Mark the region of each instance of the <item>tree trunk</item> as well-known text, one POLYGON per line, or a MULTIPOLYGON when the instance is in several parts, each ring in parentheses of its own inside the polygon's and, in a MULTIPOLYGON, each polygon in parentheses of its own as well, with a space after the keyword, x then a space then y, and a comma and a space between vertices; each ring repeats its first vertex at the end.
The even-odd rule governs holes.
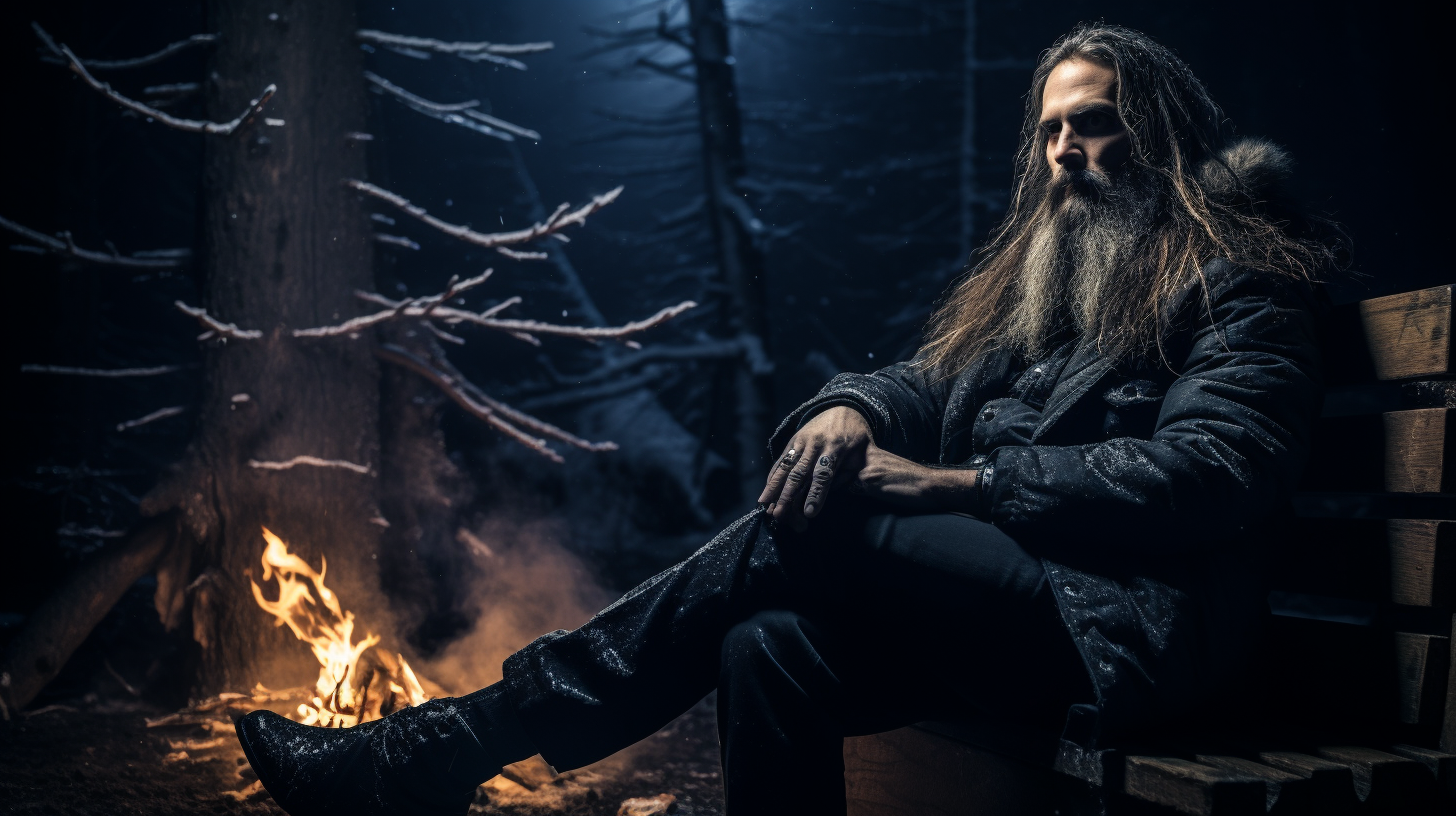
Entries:
POLYGON ((184 538, 161 572, 170 598, 158 598, 158 608, 180 610, 169 623, 189 622, 200 649, 195 689, 206 692, 306 681, 317 668, 307 651, 255 605, 249 579, 260 580, 261 529, 266 526, 315 567, 327 555, 327 584, 357 617, 356 633, 389 631, 378 583, 379 517, 379 373, 367 340, 297 341, 289 330, 335 322, 359 312, 352 291, 372 288, 372 242, 362 205, 340 182, 365 176, 365 151, 344 134, 364 130, 366 110, 353 0, 284 0, 269 8, 247 0, 208 0, 206 30, 223 32, 206 85, 212 118, 228 119, 270 81, 280 88, 266 115, 285 122, 280 128, 260 122, 230 138, 211 138, 206 145, 202 225, 206 306, 218 319, 265 332, 260 341, 208 341, 198 431, 181 466, 144 502, 144 511, 181 510, 184 538), (370 467, 369 476, 344 468, 301 465, 278 471, 249 466, 251 461, 286 461, 301 454, 370 467))
MULTIPOLYGON (((706 207, 716 245, 724 293, 719 299, 720 331, 747 343, 760 343, 767 353, 769 335, 764 255, 753 234, 761 227, 738 185, 747 174, 742 135, 742 126, 729 40, 729 22, 723 0, 689 0, 689 30, 695 67, 706 186, 706 207)), ((753 500, 762 488, 767 466, 764 453, 771 428, 772 390, 771 375, 753 373, 744 354, 725 373, 734 404, 733 458, 739 471, 740 501, 753 500)))

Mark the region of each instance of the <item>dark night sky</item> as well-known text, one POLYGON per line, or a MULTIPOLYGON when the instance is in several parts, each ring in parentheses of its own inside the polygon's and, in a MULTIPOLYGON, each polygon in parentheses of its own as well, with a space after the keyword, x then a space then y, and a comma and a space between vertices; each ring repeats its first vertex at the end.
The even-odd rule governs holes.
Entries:
MULTIPOLYGON (((768 249, 779 412, 809 396, 833 369, 872 369, 910 348, 924 313, 956 268, 961 49, 959 4, 833 0, 729 0, 733 13, 755 24, 738 29, 735 40, 751 170, 763 183, 761 217, 779 233, 768 249), (939 18, 905 9, 918 4, 945 10, 939 18)), ((1444 119, 1435 25, 1424 4, 1222 2, 1216 4, 979 0, 979 58, 1010 65, 980 72, 977 116, 982 231, 990 227, 1006 190, 1031 60, 1074 22, 1098 18, 1145 30, 1176 50, 1206 82, 1242 134, 1266 136, 1288 147, 1298 162, 1294 187, 1304 201, 1347 226, 1364 279, 1334 288, 1340 300, 1445 284, 1452 278, 1442 244, 1452 170, 1440 140, 1444 119)), ((588 24, 608 31, 649 24, 654 4, 628 0, 501 0, 396 4, 364 0, 364 26, 449 39, 554 40, 556 50, 529 58, 528 72, 378 52, 369 67, 431 100, 487 99, 496 115, 542 132, 543 142, 519 146, 548 207, 624 183, 628 192, 573 240, 568 251, 608 320, 627 320, 701 291, 696 272, 710 261, 705 228, 677 215, 700 194, 690 85, 624 66, 625 54, 587 55, 603 42, 582 30, 588 24)), ((7 464, 3 506, 10 524, 5 551, 19 555, 0 582, 0 613, 25 613, 90 544, 56 536, 62 524, 125 526, 136 517, 131 497, 43 469, 78 466, 125 471, 111 480, 138 495, 188 439, 187 419, 132 437, 111 432, 117 422, 190 399, 197 384, 187 377, 118 383, 48 379, 18 373, 23 362, 108 367, 198 362, 193 326, 170 309, 173 298, 198 299, 190 276, 145 280, 5 251, 11 301, 3 354, 7 464)), ((48 232, 71 228, 84 246, 111 240, 123 251, 192 245, 201 160, 199 139, 126 118, 55 66, 38 63, 28 21, 37 20, 85 57, 141 54, 205 28, 200 4, 13 0, 0 11, 0 54, 8 82, 0 214, 48 232)), ((527 222, 501 143, 421 117, 384 98, 371 102, 374 177, 449 220, 489 225, 527 222)), ((418 295, 437 290, 445 277, 493 262, 422 228, 399 227, 424 248, 412 254, 382 248, 383 269, 418 295)), ((487 340, 460 367, 503 391, 540 375, 542 361, 487 340)), ((532 267, 501 267, 497 295, 524 293, 523 316, 558 317, 563 303, 532 267)), ((201 78, 206 54, 198 52, 116 81, 125 88, 201 78)), ((686 374, 659 384, 691 421, 694 381, 686 374)), ((571 371, 576 351, 551 347, 550 364, 571 371)), ((688 318, 670 331, 685 338, 704 325, 688 318)))

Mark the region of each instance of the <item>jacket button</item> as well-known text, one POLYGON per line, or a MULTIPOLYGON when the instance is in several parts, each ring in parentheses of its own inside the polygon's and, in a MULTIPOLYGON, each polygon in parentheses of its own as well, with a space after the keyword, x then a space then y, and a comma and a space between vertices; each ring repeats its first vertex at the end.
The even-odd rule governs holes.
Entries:
POLYGON ((1130 397, 1137 396, 1138 392, 1136 387, 1132 384, 1125 384, 1121 390, 1122 395, 1130 397))
POLYGON ((983 421, 991 421, 995 416, 995 410, 988 408, 981 413, 980 418, 983 421))

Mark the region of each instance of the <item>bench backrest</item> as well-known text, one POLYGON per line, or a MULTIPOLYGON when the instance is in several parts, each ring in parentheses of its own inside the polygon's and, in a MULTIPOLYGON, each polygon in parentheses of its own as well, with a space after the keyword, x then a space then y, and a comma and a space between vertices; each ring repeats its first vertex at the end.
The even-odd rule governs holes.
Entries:
POLYGON ((1368 300, 1334 309, 1325 328, 1326 400, 1308 471, 1295 501, 1295 517, 1278 528, 1286 557, 1276 574, 1270 601, 1275 614, 1266 716, 1347 740, 1352 729, 1382 740, 1456 751, 1456 679, 1451 646, 1456 627, 1456 474, 1452 452, 1456 442, 1456 363, 1452 345, 1453 285, 1368 300))

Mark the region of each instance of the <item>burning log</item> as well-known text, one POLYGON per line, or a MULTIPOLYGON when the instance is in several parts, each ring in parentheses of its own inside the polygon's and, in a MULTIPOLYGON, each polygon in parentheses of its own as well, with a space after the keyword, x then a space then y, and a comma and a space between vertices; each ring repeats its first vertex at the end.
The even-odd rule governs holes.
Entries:
POLYGON ((257 582, 251 582, 253 595, 259 607, 275 617, 279 626, 287 625, 297 638, 310 646, 321 667, 313 695, 297 705, 290 717, 308 726, 347 727, 377 719, 401 708, 420 704, 430 698, 404 656, 373 649, 382 639, 371 632, 358 641, 354 640, 354 614, 343 608, 337 595, 325 586, 326 558, 317 571, 301 558, 289 552, 286 544, 265 527, 262 532, 267 545, 262 558, 262 582, 277 580, 278 598, 270 601, 257 582))

